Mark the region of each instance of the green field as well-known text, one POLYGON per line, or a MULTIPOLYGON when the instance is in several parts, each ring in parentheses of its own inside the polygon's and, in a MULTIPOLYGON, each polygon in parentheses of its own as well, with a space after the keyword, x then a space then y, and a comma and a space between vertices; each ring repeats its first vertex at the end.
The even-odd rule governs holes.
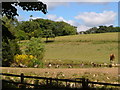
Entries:
MULTIPOLYGON (((71 63, 78 64, 82 62, 87 63, 91 62, 100 63, 109 63, 109 55, 112 53, 114 53, 116 57, 115 56, 115 61, 117 64, 118 58, 118 33, 102 33, 100 34, 88 34, 78 35, 62 36, 56 37, 54 42, 45 43, 45 55, 43 59, 44 62, 47 63, 51 62, 52 63, 64 64, 65 63, 71 63)), ((25 48, 24 45, 25 45, 27 41, 22 41, 24 42, 20 43, 19 44, 22 50, 26 49, 25 48)), ((42 39, 43 41, 46 39, 42 39)))
POLYGON ((45 52, 44 62, 49 63, 47 62, 62 63, 72 63, 89 62, 104 63, 109 63, 109 55, 112 53, 114 53, 116 56, 115 62, 117 62, 118 58, 118 33, 103 33, 101 34, 88 34, 80 35, 64 36, 56 37, 55 40, 55 42, 52 42, 45 44, 46 51, 45 52))

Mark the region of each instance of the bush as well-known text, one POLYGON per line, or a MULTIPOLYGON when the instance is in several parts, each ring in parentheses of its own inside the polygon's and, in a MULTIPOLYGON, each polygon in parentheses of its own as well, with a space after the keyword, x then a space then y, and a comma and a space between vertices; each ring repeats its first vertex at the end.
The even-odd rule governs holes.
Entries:
POLYGON ((21 52, 17 43, 15 40, 12 40, 8 39, 8 42, 5 42, 3 39, 2 44, 2 66, 10 66, 13 62, 14 55, 19 54, 21 54, 21 52))
POLYGON ((35 56, 38 60, 42 60, 44 55, 44 45, 42 43, 40 38, 33 38, 35 37, 31 38, 29 42, 28 42, 26 47, 25 52, 27 55, 31 55, 35 56))
POLYGON ((17 30, 16 33, 16 38, 19 40, 25 40, 29 39, 27 35, 24 31, 20 30, 17 30))
POLYGON ((27 55, 21 54, 23 55, 15 55, 14 58, 14 63, 18 66, 21 64, 26 66, 29 67, 33 67, 37 65, 38 67, 40 64, 40 60, 39 60, 35 57, 32 55, 27 55))

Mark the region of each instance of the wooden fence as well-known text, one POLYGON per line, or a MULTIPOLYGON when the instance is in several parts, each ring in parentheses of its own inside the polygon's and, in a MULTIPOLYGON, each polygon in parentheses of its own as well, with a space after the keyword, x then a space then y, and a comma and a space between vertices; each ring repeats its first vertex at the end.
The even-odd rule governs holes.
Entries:
POLYGON ((120 87, 120 84, 114 84, 108 83, 98 82, 94 82, 87 80, 89 79, 82 78, 68 79, 64 79, 50 78, 43 77, 29 76, 25 76, 22 72, 21 75, 17 75, 4 73, 0 73, 0 75, 7 76, 20 77, 20 82, 9 81, 7 80, 1 80, 4 82, 18 84, 30 85, 31 86, 40 87, 40 85, 38 84, 33 84, 25 83, 24 80, 26 78, 39 79, 47 81, 46 82, 46 87, 48 85, 52 85, 53 81, 56 81, 56 86, 59 87, 59 82, 62 81, 60 82, 65 82, 66 85, 65 85, 67 89, 69 83, 71 83, 71 82, 75 84, 76 87, 76 83, 77 83, 81 84, 82 88, 88 88, 89 86, 89 84, 95 85, 93 84, 104 85, 116 86, 120 87))

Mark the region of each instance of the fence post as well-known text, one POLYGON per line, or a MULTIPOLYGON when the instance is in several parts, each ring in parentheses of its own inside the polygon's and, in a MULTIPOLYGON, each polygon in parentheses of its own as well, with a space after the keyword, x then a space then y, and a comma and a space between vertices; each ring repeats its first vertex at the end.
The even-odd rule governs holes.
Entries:
POLYGON ((67 79, 66 82, 66 89, 68 87, 67 83, 67 79))
POLYGON ((57 86, 58 88, 58 80, 56 80, 57 86))
POLYGON ((52 85, 52 78, 50 78, 50 85, 52 85))
POLYGON ((88 88, 88 79, 83 78, 82 81, 82 88, 88 88))
POLYGON ((86 88, 90 87, 88 85, 88 81, 90 80, 86 79, 86 88))
POLYGON ((33 87, 35 88, 38 88, 39 82, 39 80, 35 80, 35 85, 37 85, 33 87))
POLYGON ((76 86, 76 82, 77 80, 75 78, 75 88, 76 86))
POLYGON ((25 74, 21 73, 21 83, 24 83, 24 75, 25 74))
POLYGON ((46 79, 46 83, 48 86, 48 79, 46 79))

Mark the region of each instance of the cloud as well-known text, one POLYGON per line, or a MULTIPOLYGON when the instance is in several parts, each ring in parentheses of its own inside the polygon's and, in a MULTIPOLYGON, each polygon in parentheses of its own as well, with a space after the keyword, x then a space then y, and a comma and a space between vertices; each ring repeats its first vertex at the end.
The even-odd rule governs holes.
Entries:
POLYGON ((116 16, 116 13, 112 11, 103 11, 102 13, 90 12, 85 12, 78 14, 80 15, 75 16, 75 19, 82 20, 85 25, 91 27, 91 26, 94 27, 92 26, 106 25, 114 24, 116 16))
POLYGON ((74 26, 78 26, 79 24, 79 23, 73 20, 67 20, 65 19, 61 16, 57 17, 56 15, 50 14, 45 16, 47 17, 45 18, 55 21, 63 21, 70 24, 74 26))
POLYGON ((47 2, 118 2, 120 0, 56 0, 58 1, 52 0, 40 0, 38 1, 47 2))
POLYGON ((45 16, 47 17, 47 18, 51 20, 54 20, 58 17, 55 15, 50 14, 45 16))
POLYGON ((28 19, 42 19, 40 18, 44 19, 46 18, 40 17, 31 17, 28 19))
POLYGON ((78 21, 73 20, 69 20, 66 22, 74 26, 79 26, 81 24, 77 22, 78 21))
POLYGON ((49 10, 51 10, 59 6, 66 6, 70 4, 67 2, 44 2, 47 6, 49 10))
POLYGON ((47 5, 49 11, 50 10, 57 8, 55 7, 62 6, 68 6, 70 2, 75 2, 79 4, 85 3, 98 4, 104 4, 105 5, 109 3, 110 2, 119 2, 119 0, 56 0, 58 1, 52 0, 39 0, 37 1, 41 1, 47 5))
POLYGON ((88 27, 84 25, 79 25, 77 28, 77 32, 84 31, 85 31, 91 28, 92 27, 88 27))
POLYGON ((67 20, 60 16, 58 17, 55 15, 49 14, 51 15, 47 15, 46 18, 54 21, 63 21, 69 24, 77 27, 77 32, 84 31, 85 31, 91 28, 92 27, 88 27, 84 25, 82 25, 78 22, 74 20, 67 20))

